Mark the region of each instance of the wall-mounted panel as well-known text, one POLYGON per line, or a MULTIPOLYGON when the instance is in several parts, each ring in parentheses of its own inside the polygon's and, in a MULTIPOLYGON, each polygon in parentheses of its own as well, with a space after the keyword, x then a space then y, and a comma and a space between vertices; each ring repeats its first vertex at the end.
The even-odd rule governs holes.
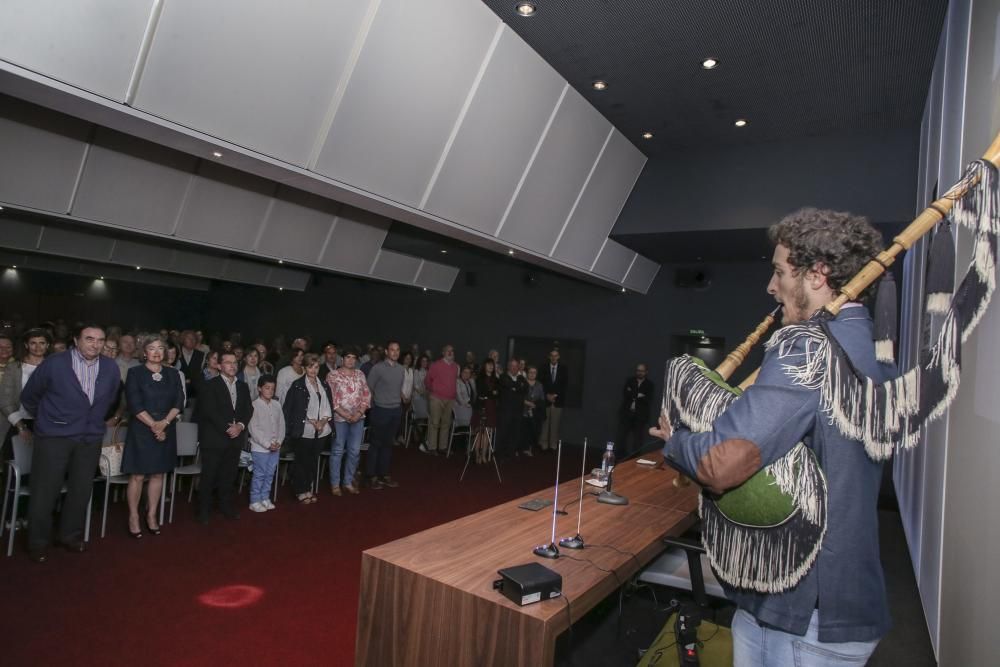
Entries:
POLYGON ((203 161, 198 175, 191 187, 176 234, 180 238, 246 251, 252 248, 267 210, 270 199, 275 192, 275 185, 271 182, 248 174, 203 161))
POLYGON ((322 266, 331 270, 360 275, 367 275, 378 252, 388 232, 390 221, 374 214, 351 207, 344 206, 336 219, 336 225, 324 252, 318 263, 322 266))
POLYGON ((647 294, 660 268, 659 264, 651 260, 640 255, 637 255, 635 260, 624 279, 624 286, 632 290, 647 294))
POLYGON ((601 247, 611 230, 645 162, 646 158, 618 131, 614 130, 552 256, 573 265, 589 270, 601 247))
POLYGON ((609 238, 600 253, 593 268, 594 272, 618 282, 623 280, 637 253, 609 238))
POLYGON ((68 211, 91 129, 89 123, 0 95, 0 201, 60 213, 68 211))
POLYGON ((326 142, 314 168, 321 174, 411 206, 418 206, 500 22, 483 3, 464 0, 382 0, 335 116, 326 142))
POLYGON ((275 199, 256 248, 257 252, 268 256, 315 264, 318 251, 325 242, 336 214, 341 207, 338 203, 301 191, 282 187, 275 199))
POLYGON ((11 219, 10 214, 4 214, 0 219, 0 245, 7 248, 14 248, 22 250, 35 250, 38 246, 39 239, 43 231, 43 227, 38 224, 11 219))
POLYGON ((450 291, 459 272, 458 268, 425 260, 422 265, 416 280, 418 286, 439 291, 446 292, 450 291))
POLYGON ((611 124, 575 90, 569 87, 564 97, 524 182, 504 222, 499 237, 516 245, 548 255, 559 234, 611 128, 611 124))
POLYGON ((117 240, 110 260, 116 263, 132 266, 140 266, 144 270, 149 269, 170 271, 174 260, 170 249, 151 243, 145 243, 128 240, 117 240))
POLYGON ((561 77, 512 31, 505 27, 435 182, 423 210, 493 235, 529 162, 562 91, 567 86, 561 77))
POLYGON ((139 55, 140 47, 153 6, 153 0, 46 0, 16 1, 2 2, 3 18, 0 22, 0 58, 25 68, 120 102, 124 101, 132 72, 139 55))
POLYGON ((221 279, 234 282, 259 285, 266 284, 266 278, 270 268, 266 265, 234 258, 229 258, 223 262, 224 266, 221 276, 221 279))
POLYGON ((193 156, 103 128, 98 128, 81 179, 72 214, 84 218, 160 234, 172 234, 180 207, 197 162, 193 156))
POLYGON ((93 277, 100 276, 108 280, 118 280, 143 284, 158 285, 168 284, 172 287, 204 291, 209 289, 211 282, 185 276, 171 275, 167 276, 156 272, 140 272, 130 271, 126 268, 88 262, 82 262, 64 258, 35 254, 8 253, 0 250, 0 265, 15 265, 20 269, 29 269, 93 277))
POLYGON ((402 283, 413 283, 421 262, 418 258, 386 250, 381 250, 370 275, 393 282, 402 283))
POLYGON ((285 289, 305 290, 309 283, 310 278, 310 274, 306 272, 287 269, 280 267, 271 267, 266 280, 268 285, 285 289))
POLYGON ((176 249, 171 252, 173 256, 172 271, 209 278, 220 278, 224 268, 224 262, 217 256, 202 254, 176 249))
POLYGON ((237 0, 171 0, 165 3, 133 106, 283 160, 305 167, 349 56, 368 2, 316 2, 312 0, 288 0, 278 3, 237 0))
POLYGON ((95 235, 75 230, 46 226, 39 245, 40 252, 58 255, 105 262, 110 260, 114 239, 95 235))

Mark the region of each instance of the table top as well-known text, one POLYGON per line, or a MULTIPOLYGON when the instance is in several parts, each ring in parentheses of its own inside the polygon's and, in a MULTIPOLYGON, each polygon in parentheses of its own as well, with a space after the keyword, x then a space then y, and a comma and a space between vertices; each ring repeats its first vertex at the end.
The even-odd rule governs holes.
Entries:
MULTIPOLYGON (((581 532, 586 546, 583 550, 560 549, 561 557, 553 560, 533 555, 532 548, 551 542, 552 506, 536 511, 523 510, 517 505, 533 498, 553 498, 553 488, 547 489, 365 551, 362 558, 374 558, 405 569, 449 587, 487 599, 553 626, 558 632, 605 597, 662 550, 662 537, 683 533, 696 519, 698 486, 675 487, 673 481, 678 475, 673 470, 637 464, 634 460, 621 463, 614 471, 614 492, 629 498, 629 505, 621 506, 597 503, 596 488, 585 483, 581 532), (537 562, 559 573, 563 579, 563 594, 571 601, 570 614, 564 601, 556 599, 520 607, 492 588, 499 569, 537 562)), ((557 517, 556 540, 576 535, 580 477, 559 486, 558 507, 567 507, 567 515, 557 517)))

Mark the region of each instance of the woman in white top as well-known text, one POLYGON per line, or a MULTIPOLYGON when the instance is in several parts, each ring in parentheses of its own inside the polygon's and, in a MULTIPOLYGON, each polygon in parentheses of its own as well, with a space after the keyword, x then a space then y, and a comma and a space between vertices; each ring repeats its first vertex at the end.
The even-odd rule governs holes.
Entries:
POLYGON ((9 388, 3 393, 11 398, 9 408, 17 407, 6 415, 12 428, 16 429, 15 433, 19 433, 26 442, 30 442, 32 434, 33 417, 20 402, 20 396, 31 375, 44 360, 51 342, 51 337, 46 329, 37 328, 26 331, 22 338, 24 348, 24 352, 18 364, 10 363, 4 375, 4 382, 9 388))
POLYGON ((407 425, 411 416, 411 404, 413 392, 414 380, 414 357, 412 353, 408 351, 400 358, 400 364, 404 370, 404 374, 403 383, 401 389, 401 396, 404 418, 401 423, 401 430, 396 439, 398 444, 404 444, 404 435, 407 429, 407 425))
POLYGON ((305 371, 303 367, 304 356, 305 354, 301 349, 295 348, 291 352, 290 364, 280 369, 277 376, 277 382, 276 395, 279 401, 284 404, 288 390, 292 383, 304 376, 305 371))
POLYGON ((309 353, 301 356, 305 373, 289 387, 283 404, 287 436, 291 441, 295 459, 292 474, 293 491, 302 504, 315 503, 318 499, 313 490, 316 475, 319 452, 329 446, 332 429, 330 423, 333 416, 333 401, 329 386, 318 379, 320 363, 318 355, 309 353))
MULTIPOLYGON (((279 459, 279 452, 286 433, 286 428, 282 408, 278 401, 273 399, 277 380, 271 375, 261 375, 257 382, 258 397, 253 401, 253 414, 248 427, 253 463, 253 475, 250 488, 250 511, 260 512, 276 509, 270 498, 271 489, 279 459)), ((256 350, 251 348, 249 354, 256 354, 256 350)))

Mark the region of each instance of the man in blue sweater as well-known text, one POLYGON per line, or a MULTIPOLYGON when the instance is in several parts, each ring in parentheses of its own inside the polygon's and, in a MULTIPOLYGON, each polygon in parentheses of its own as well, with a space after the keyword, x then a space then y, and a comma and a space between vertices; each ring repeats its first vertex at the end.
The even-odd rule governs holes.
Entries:
POLYGON ((35 416, 29 518, 29 557, 36 562, 45 562, 52 535, 52 514, 65 480, 67 490, 59 524, 59 541, 68 551, 82 553, 87 549, 83 538, 85 518, 106 427, 105 420, 117 404, 121 385, 121 377, 115 361, 101 355, 105 339, 103 327, 89 324, 81 327, 75 336, 73 348, 48 357, 30 377, 21 395, 22 405, 35 416))
MULTIPOLYGON (((882 464, 869 459, 862 443, 843 436, 820 405, 820 391, 796 382, 796 371, 810 361, 812 352, 806 337, 800 336, 767 350, 757 381, 714 422, 710 431, 698 433, 679 428, 674 433, 665 417, 649 432, 666 440, 663 456, 714 494, 737 487, 763 467, 775 462, 801 441, 814 452, 827 480, 828 506, 827 529, 817 561, 793 587, 778 594, 726 587, 727 595, 739 608, 732 622, 735 666, 864 664, 891 625, 878 544, 877 504, 882 464)), ((881 235, 863 218, 832 211, 804 209, 786 217, 768 231, 775 248, 768 291, 782 306, 782 325, 802 323, 837 296, 839 290, 881 249, 881 235)), ((862 303, 850 302, 829 323, 829 330, 858 370, 878 382, 887 380, 892 370, 876 361, 871 320, 862 303)))

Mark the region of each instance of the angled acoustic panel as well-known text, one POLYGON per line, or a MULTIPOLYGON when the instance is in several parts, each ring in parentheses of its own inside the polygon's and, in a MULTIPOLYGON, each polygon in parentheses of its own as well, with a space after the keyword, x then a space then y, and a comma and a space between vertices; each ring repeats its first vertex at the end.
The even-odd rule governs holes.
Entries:
POLYGON ((611 130, 611 124, 599 113, 574 89, 568 88, 524 181, 513 202, 500 230, 499 237, 521 247, 538 251, 545 256, 549 254, 611 130))
POLYGON ((230 258, 222 262, 223 268, 221 275, 221 279, 234 282, 250 284, 266 284, 268 274, 270 267, 261 263, 257 263, 235 258, 230 258))
POLYGON ((261 225, 268 210, 270 198, 274 193, 276 186, 270 181, 209 162, 203 162, 186 200, 176 234, 178 238, 206 243, 219 247, 248 251, 254 246, 261 225))
POLYGON ((172 234, 188 186, 198 160, 190 155, 103 128, 98 128, 83 172, 72 212, 73 216, 159 234, 172 234))
POLYGON ((170 271, 173 263, 173 257, 170 250, 153 242, 147 243, 120 239, 115 242, 111 260, 116 263, 135 267, 140 266, 144 270, 148 269, 170 271))
POLYGON ((609 238, 604 245, 596 261, 592 270, 598 274, 618 282, 623 281, 637 253, 609 238))
POLYGON ((125 101, 130 79, 140 53, 140 46, 156 2, 152 0, 34 0, 28 1, 6 0, 0 4, 4 17, 0 24, 0 58, 29 69, 120 102, 125 101))
POLYGON ((266 284, 270 286, 285 289, 292 289, 301 291, 305 290, 309 283, 310 276, 307 272, 291 270, 281 267, 271 267, 266 278, 266 284))
POLYGON ((339 203, 299 190, 281 187, 274 199, 259 239, 253 248, 256 252, 267 256, 307 263, 316 263, 318 253, 326 241, 335 217, 341 207, 339 203))
POLYGON ((448 151, 423 210, 489 234, 494 234, 566 85, 559 75, 512 31, 505 27, 448 151))
POLYGON ((651 260, 640 255, 636 255, 635 260, 625 276, 623 284, 626 288, 646 294, 650 288, 660 268, 659 264, 651 260))
POLYGON ((422 261, 418 258, 383 249, 379 251, 370 275, 392 282, 413 284, 422 261))
POLYGON ((6 96, 0 96, 0 201, 53 212, 66 213, 70 208, 77 179, 86 152, 91 126, 83 121, 37 107, 6 96))
POLYGON ((134 103, 135 107, 294 164, 305 166, 348 60, 368 2, 316 2, 312 0, 286 0, 280 3, 237 0, 170 0, 165 2, 134 103))
POLYGON ((107 281, 114 280, 158 286, 169 285, 169 287, 206 291, 210 288, 210 281, 184 276, 166 275, 155 272, 140 272, 130 271, 126 268, 95 263, 77 261, 72 259, 32 254, 11 253, 0 250, 0 264, 14 265, 21 268, 92 277, 100 276, 107 281))
POLYGON ((415 282, 417 286, 444 292, 450 291, 459 272, 458 268, 429 261, 425 259, 421 265, 415 282))
POLYGON ((646 160, 642 153, 617 130, 613 131, 581 195, 561 237, 551 256, 586 270, 590 269, 602 245, 607 238, 646 160))
POLYGON ((374 214, 345 205, 337 216, 333 230, 318 262, 323 268, 358 275, 368 275, 378 252, 388 232, 390 221, 374 214))
POLYGON ((76 230, 46 226, 39 244, 38 252, 105 262, 110 261, 114 242, 112 238, 100 236, 76 230))
POLYGON ((466 0, 382 0, 336 112, 325 144, 314 167, 317 173, 416 208, 419 204, 501 21, 483 3, 466 0))
POLYGON ((221 278, 225 263, 219 257, 180 249, 173 249, 172 254, 171 271, 210 278, 221 278))
POLYGON ((0 245, 7 248, 36 251, 44 228, 35 223, 16 220, 12 219, 9 214, 0 215, 0 245))

